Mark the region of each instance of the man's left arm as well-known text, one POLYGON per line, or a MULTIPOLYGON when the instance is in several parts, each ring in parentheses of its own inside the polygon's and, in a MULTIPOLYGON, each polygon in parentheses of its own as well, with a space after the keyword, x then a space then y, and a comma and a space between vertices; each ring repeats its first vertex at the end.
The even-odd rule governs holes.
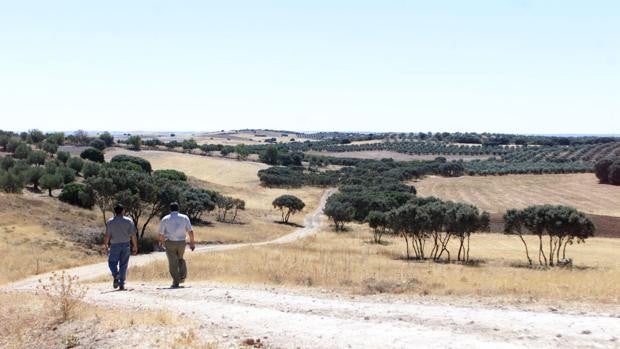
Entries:
POLYGON ((192 252, 195 248, 195 243, 194 234, 193 230, 190 230, 188 233, 190 240, 189 246, 192 252))
POLYGON ((193 229, 190 221, 188 217, 186 220, 186 230, 189 236, 190 240, 189 246, 190 246, 191 251, 194 251, 195 247, 195 241, 193 229))
POLYGON ((137 255, 138 249, 137 239, 136 234, 132 234, 131 239, 132 247, 131 249, 132 255, 137 255))

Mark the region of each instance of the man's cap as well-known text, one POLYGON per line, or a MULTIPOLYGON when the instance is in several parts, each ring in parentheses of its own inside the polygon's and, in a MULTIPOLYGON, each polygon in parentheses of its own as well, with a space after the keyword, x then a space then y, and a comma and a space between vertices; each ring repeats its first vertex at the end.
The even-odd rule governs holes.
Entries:
POLYGON ((179 206, 178 202, 172 202, 170 205, 170 210, 173 211, 177 211, 179 210, 179 206))
POLYGON ((114 207, 114 210, 123 210, 124 208, 124 206, 120 203, 116 203, 114 207))

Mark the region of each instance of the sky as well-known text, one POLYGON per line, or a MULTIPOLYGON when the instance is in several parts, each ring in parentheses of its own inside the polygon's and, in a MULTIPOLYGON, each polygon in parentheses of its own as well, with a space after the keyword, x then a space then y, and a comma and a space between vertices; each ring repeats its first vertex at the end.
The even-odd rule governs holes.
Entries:
POLYGON ((36 128, 43 130, 205 131, 256 128, 304 131, 487 132, 541 134, 620 134, 620 2, 555 0, 384 1, 268 1, 82 1, 0 1, 0 129, 18 131, 36 128))

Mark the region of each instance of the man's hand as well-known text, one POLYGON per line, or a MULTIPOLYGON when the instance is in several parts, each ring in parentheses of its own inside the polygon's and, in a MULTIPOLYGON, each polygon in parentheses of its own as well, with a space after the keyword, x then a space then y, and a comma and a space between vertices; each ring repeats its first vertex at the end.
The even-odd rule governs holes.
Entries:
POLYGON ((106 254, 107 256, 109 249, 109 248, 107 244, 103 244, 105 245, 102 245, 102 250, 103 254, 106 254))
POLYGON ((134 255, 135 257, 135 254, 136 256, 138 251, 137 246, 133 246, 131 250, 133 256, 134 255))
POLYGON ((196 250, 195 249, 195 244, 192 240, 189 244, 191 252, 192 251, 196 250))

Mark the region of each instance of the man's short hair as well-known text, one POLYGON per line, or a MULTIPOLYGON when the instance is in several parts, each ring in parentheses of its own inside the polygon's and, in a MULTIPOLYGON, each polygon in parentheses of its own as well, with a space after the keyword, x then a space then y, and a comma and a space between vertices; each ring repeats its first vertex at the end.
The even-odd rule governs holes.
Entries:
POLYGON ((114 206, 114 210, 115 214, 121 214, 123 212, 124 208, 122 204, 118 203, 114 206))
POLYGON ((179 211, 179 204, 176 202, 172 202, 170 205, 170 211, 179 211))

